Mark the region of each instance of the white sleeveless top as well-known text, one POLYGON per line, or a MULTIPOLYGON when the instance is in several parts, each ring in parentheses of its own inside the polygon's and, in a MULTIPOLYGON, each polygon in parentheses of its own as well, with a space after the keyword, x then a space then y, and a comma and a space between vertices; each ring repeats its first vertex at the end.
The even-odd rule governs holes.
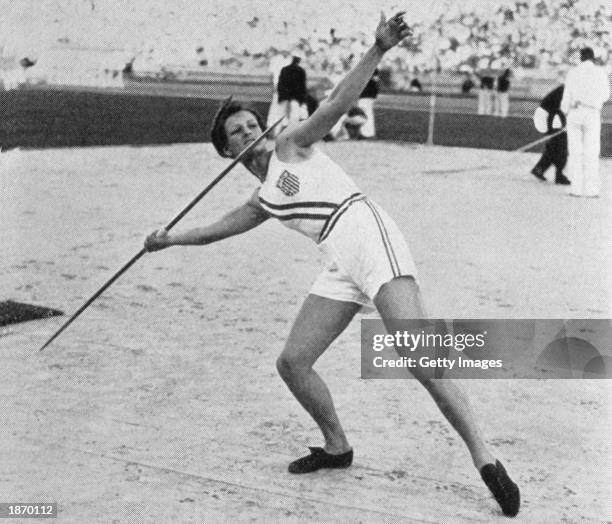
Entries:
POLYGON ((345 171, 317 148, 309 159, 296 163, 283 163, 274 151, 271 156, 266 179, 260 188, 259 201, 264 210, 287 226, 307 236, 318 244, 327 238, 340 217, 354 201, 363 200, 365 196, 345 171))

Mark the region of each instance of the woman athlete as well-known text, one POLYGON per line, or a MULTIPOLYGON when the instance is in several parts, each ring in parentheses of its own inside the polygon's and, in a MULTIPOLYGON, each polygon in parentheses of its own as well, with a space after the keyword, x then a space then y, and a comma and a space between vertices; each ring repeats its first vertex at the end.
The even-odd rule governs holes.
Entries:
MULTIPOLYGON (((331 266, 317 278, 300 311, 277 363, 279 373, 293 394, 320 427, 325 441, 324 448, 313 447, 310 454, 291 463, 288 470, 292 473, 307 473, 323 468, 342 468, 352 465, 353 452, 338 418, 327 386, 312 366, 347 326, 363 305, 374 304, 390 334, 400 328, 393 319, 425 319, 425 313, 416 279, 416 269, 407 245, 397 226, 381 208, 365 196, 346 173, 315 146, 355 103, 385 53, 411 34, 401 11, 387 21, 383 13, 377 28, 375 43, 309 119, 286 128, 278 137, 272 152, 263 140, 241 162, 262 184, 248 201, 213 224, 179 233, 155 232, 146 238, 145 249, 154 251, 177 245, 206 245, 250 230, 272 217, 314 240, 330 260, 331 266)), ((506 515, 517 515, 520 503, 519 489, 487 448, 472 414, 467 396, 454 381, 431 378, 424 370, 413 369, 413 374, 431 395, 444 415, 466 443, 475 465, 506 515)), ((255 111, 239 103, 229 102, 222 106, 215 118, 211 135, 213 145, 222 157, 235 158, 263 132, 262 119, 255 111)))

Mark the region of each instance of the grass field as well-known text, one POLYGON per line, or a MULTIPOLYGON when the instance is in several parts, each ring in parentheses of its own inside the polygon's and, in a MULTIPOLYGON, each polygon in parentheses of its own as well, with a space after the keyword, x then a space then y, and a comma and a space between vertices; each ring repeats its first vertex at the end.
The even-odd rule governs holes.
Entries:
MULTIPOLYGON (((318 431, 277 376, 274 363, 296 313, 320 267, 321 257, 308 241, 272 221, 247 234, 207 248, 173 249, 144 257, 42 354, 37 350, 66 317, 13 325, 0 330, 2 425, 0 480, 1 501, 58 501, 61 522, 505 522, 474 468, 464 447, 416 381, 360 380, 359 319, 354 322, 316 366, 329 383, 357 457, 353 468, 293 478, 286 471, 287 463, 321 441, 318 431)), ((360 187, 389 211, 409 240, 430 314, 435 318, 610 318, 610 183, 606 179, 602 199, 571 199, 557 186, 537 182, 528 172, 538 155, 377 142, 324 144, 330 155, 352 174, 360 187)), ((0 217, 4 264, 0 270, 2 298, 73 311, 141 247, 145 234, 164 224, 225 166, 209 145, 179 144, 170 146, 17 150, 2 154, 0 217)), ((610 382, 605 380, 465 380, 487 440, 522 488, 523 508, 516 522, 598 522, 611 520, 610 382)), ((255 187, 255 180, 239 167, 184 220, 183 228, 206 222, 245 200, 255 187)), ((145 105, 133 108, 153 125, 164 119, 145 110, 145 105)), ((199 119, 187 111, 183 120, 193 122, 195 136, 199 119)), ((610 173, 611 160, 605 159, 601 170, 610 173)))

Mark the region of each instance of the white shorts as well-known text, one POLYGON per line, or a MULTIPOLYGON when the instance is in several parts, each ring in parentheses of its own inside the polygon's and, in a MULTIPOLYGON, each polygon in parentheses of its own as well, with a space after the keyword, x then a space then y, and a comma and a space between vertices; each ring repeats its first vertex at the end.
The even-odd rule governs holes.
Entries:
POLYGON ((373 300, 382 285, 399 276, 411 276, 417 278, 416 266, 403 235, 394 221, 378 206, 370 200, 366 199, 352 204, 336 224, 333 230, 319 246, 321 250, 330 262, 329 268, 319 275, 309 293, 341 301, 353 302, 371 308, 373 304, 373 300))

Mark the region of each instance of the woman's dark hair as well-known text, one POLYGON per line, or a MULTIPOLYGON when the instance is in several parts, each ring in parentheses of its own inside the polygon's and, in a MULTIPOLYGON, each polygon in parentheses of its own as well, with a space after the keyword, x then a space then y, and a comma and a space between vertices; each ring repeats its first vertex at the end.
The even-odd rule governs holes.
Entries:
POLYGON ((261 116, 257 111, 247 104, 233 101, 231 96, 222 103, 215 116, 212 122, 212 128, 210 134, 211 141, 219 155, 228 159, 228 155, 224 151, 227 145, 227 138, 225 130, 225 123, 229 117, 241 111, 248 111, 254 115, 261 129, 265 129, 263 120, 261 116))

